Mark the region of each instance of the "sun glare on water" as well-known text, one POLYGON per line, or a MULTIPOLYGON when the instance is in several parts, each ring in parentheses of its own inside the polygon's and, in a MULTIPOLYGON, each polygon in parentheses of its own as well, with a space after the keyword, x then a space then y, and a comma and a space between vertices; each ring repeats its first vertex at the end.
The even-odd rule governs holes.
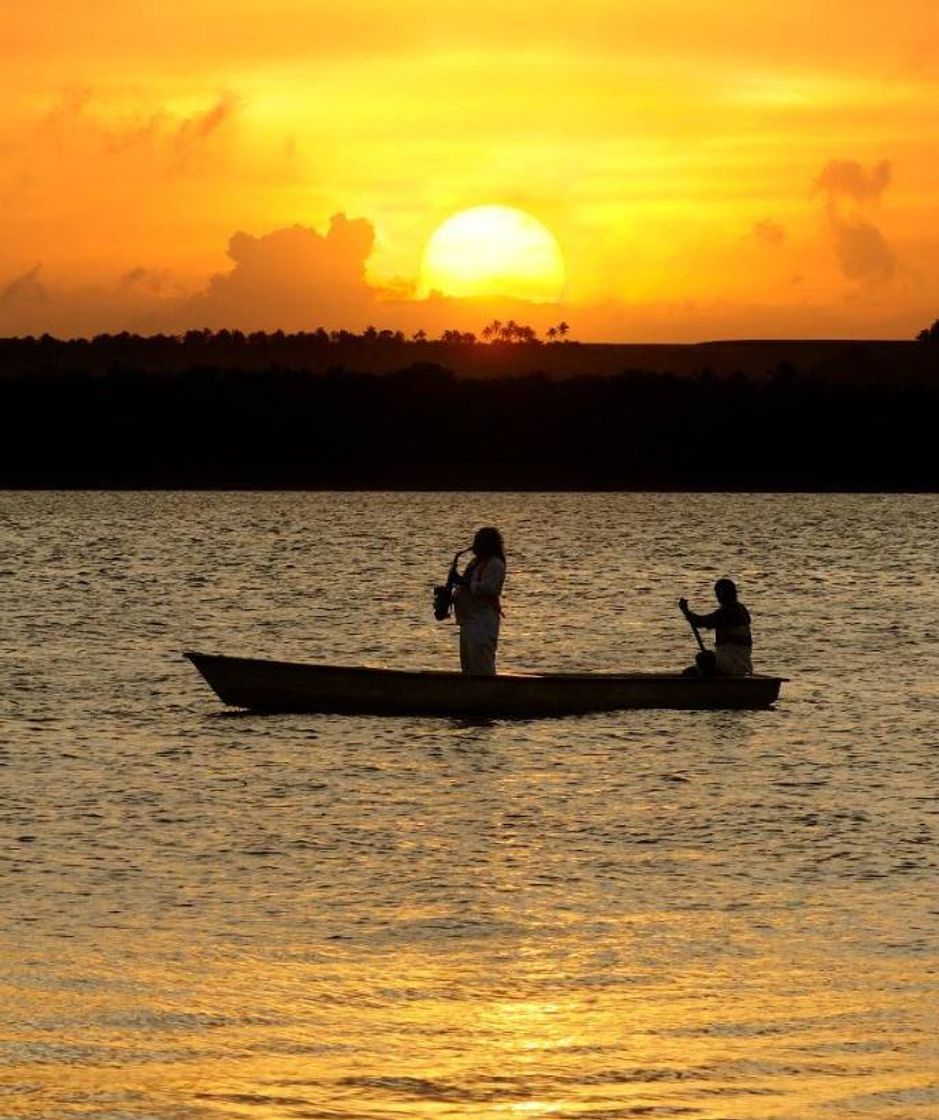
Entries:
POLYGON ((565 279, 564 261, 557 240, 548 228, 530 214, 516 208, 499 205, 487 205, 460 211, 441 224, 428 241, 421 265, 421 288, 424 295, 437 291, 449 296, 463 298, 502 296, 541 302, 555 302, 562 296, 565 279))

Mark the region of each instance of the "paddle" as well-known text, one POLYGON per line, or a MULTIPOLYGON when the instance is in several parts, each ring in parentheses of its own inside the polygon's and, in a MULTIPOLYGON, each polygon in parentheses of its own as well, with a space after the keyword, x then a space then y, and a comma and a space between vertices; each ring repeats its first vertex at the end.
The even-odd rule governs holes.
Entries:
POLYGON ((700 650, 695 659, 698 668, 704 676, 713 675, 716 665, 716 657, 713 651, 708 650, 701 637, 698 629, 691 617, 688 608, 686 599, 679 599, 679 606, 691 628, 700 650))

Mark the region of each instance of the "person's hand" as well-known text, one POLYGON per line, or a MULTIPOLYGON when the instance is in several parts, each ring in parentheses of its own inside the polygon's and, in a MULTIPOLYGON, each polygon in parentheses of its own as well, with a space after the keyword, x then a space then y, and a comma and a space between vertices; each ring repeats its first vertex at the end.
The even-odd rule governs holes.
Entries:
POLYGON ((688 602, 687 598, 680 598, 678 603, 679 607, 683 614, 687 615, 689 613, 689 609, 688 602))

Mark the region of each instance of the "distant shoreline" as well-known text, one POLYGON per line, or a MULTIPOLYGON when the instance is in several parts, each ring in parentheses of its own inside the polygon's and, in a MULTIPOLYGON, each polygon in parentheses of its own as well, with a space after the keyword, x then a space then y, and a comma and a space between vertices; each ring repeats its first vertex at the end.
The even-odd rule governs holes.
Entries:
POLYGON ((94 339, 0 338, 0 378, 39 367, 78 371, 102 371, 116 364, 141 371, 178 372, 195 365, 244 370, 263 369, 272 364, 319 373, 342 369, 385 375, 409 366, 430 363, 448 368, 456 377, 495 379, 539 373, 549 377, 616 376, 626 369, 689 376, 707 369, 721 378, 739 373, 759 380, 781 365, 792 365, 807 375, 834 381, 866 382, 884 380, 924 383, 939 380, 939 346, 910 340, 797 339, 739 339, 684 343, 544 341, 505 342, 418 340, 387 332, 370 335, 347 332, 263 333, 191 331, 182 336, 102 335, 94 339))
POLYGON ((490 344, 351 337, 214 334, 196 332, 183 338, 110 336, 86 343, 0 342, 0 413, 5 421, 0 448, 0 489, 443 491, 729 493, 929 493, 939 491, 939 458, 933 453, 939 418, 939 346, 926 343, 741 343, 653 347, 659 367, 624 362, 650 353, 650 347, 600 347, 570 342, 490 344))

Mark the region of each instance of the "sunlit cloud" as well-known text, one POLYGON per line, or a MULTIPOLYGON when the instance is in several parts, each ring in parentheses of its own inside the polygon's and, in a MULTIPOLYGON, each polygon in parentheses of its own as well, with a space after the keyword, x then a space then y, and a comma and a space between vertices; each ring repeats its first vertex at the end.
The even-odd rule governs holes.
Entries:
POLYGON ((751 231, 751 236, 757 241, 766 245, 775 247, 780 245, 785 241, 786 233, 784 226, 779 222, 766 218, 755 223, 751 231))
POLYGON ((815 181, 815 190, 824 197, 827 216, 840 269, 849 280, 870 284, 886 283, 893 278, 897 270, 896 258, 885 237, 868 215, 878 207, 891 181, 891 166, 888 160, 881 160, 868 170, 855 160, 830 160, 815 181))

